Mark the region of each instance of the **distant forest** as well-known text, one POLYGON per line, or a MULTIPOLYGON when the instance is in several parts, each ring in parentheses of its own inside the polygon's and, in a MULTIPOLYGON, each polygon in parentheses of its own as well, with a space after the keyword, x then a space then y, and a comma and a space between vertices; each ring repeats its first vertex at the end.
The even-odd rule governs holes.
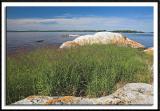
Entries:
POLYGON ((9 30, 6 32, 100 32, 105 31, 107 30, 9 30))
POLYGON ((145 33, 143 31, 139 31, 131 30, 115 30, 110 32, 116 32, 129 33, 145 33))
MULTIPOLYGON (((113 31, 105 30, 9 30, 6 32, 102 32, 107 31, 111 32, 124 33, 146 33, 142 31, 130 30, 111 30, 113 31)), ((148 33, 152 33, 154 32, 150 32, 148 33)))

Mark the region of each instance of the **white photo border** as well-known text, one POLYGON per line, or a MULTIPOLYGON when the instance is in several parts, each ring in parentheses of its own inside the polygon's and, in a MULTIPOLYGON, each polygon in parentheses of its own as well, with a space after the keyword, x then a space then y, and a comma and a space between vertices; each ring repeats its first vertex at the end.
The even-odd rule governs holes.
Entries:
POLYGON ((2 102, 1 100, 2 109, 157 109, 158 105, 158 58, 157 54, 158 56, 157 50, 158 52, 158 2, 116 2, 18 2, 2 2, 2 8, 1 6, 2 16, 2 21, 1 19, 2 26, 2 30, 1 28, 2 34, 2 59, 2 78, 1 82, 2 88, 1 92, 2 102), (6 94, 5 96, 6 77, 5 79, 6 73, 6 49, 6 7, 8 6, 32 6, 37 7, 42 6, 55 6, 53 7, 62 6, 88 6, 86 7, 93 6, 105 6, 109 7, 114 6, 149 6, 153 7, 154 10, 153 15, 153 35, 154 41, 153 39, 154 45, 153 43, 154 51, 154 63, 153 61, 154 67, 153 65, 154 73, 154 81, 153 79, 154 92, 153 105, 149 106, 145 105, 111 105, 107 106, 97 105, 77 105, 79 106, 73 105, 64 105, 66 106, 60 105, 46 105, 48 106, 32 105, 29 106, 25 105, 19 105, 21 106, 15 105, 6 105, 5 102, 6 94))

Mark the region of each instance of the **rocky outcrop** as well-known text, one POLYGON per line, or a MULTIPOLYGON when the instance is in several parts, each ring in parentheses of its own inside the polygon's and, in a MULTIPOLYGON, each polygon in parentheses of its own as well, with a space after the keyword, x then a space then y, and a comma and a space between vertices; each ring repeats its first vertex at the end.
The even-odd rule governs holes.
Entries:
POLYGON ((72 41, 68 41, 63 43, 60 47, 61 48, 66 48, 70 47, 81 46, 89 44, 114 44, 119 45, 130 46, 134 48, 143 48, 145 47, 141 44, 130 39, 119 33, 107 32, 99 32, 93 35, 88 35, 80 36, 75 39, 72 41))
POLYGON ((152 85, 144 83, 129 83, 127 84, 113 93, 113 94, 106 96, 98 98, 92 98, 78 97, 70 96, 58 97, 40 96, 30 96, 24 99, 14 103, 12 104, 149 104, 153 104, 153 89, 152 85))
POLYGON ((144 51, 146 54, 153 55, 153 47, 151 47, 144 50, 144 51))

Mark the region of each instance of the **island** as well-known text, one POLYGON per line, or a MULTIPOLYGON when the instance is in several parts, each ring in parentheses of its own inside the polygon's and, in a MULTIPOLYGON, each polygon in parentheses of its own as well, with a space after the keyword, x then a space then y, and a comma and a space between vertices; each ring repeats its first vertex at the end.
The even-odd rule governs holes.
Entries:
POLYGON ((107 30, 9 30, 6 32, 102 32, 107 30))
POLYGON ((124 33, 146 33, 142 31, 130 30, 112 30, 114 31, 109 31, 111 32, 124 33))

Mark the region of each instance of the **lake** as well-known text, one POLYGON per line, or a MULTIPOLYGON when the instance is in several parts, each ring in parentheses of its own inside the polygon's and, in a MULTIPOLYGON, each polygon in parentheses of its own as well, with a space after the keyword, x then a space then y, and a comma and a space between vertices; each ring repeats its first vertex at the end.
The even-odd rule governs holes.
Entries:
MULTIPOLYGON (((92 34, 97 33, 95 32, 7 32, 7 53, 12 53, 18 51, 16 50, 22 49, 31 50, 39 47, 50 46, 50 45, 57 46, 61 45, 62 43, 66 41, 75 39, 77 37, 66 37, 66 35, 71 34, 81 35, 92 34)), ((129 38, 138 42, 144 45, 146 48, 154 46, 153 45, 153 33, 122 33, 125 35, 129 38)))

